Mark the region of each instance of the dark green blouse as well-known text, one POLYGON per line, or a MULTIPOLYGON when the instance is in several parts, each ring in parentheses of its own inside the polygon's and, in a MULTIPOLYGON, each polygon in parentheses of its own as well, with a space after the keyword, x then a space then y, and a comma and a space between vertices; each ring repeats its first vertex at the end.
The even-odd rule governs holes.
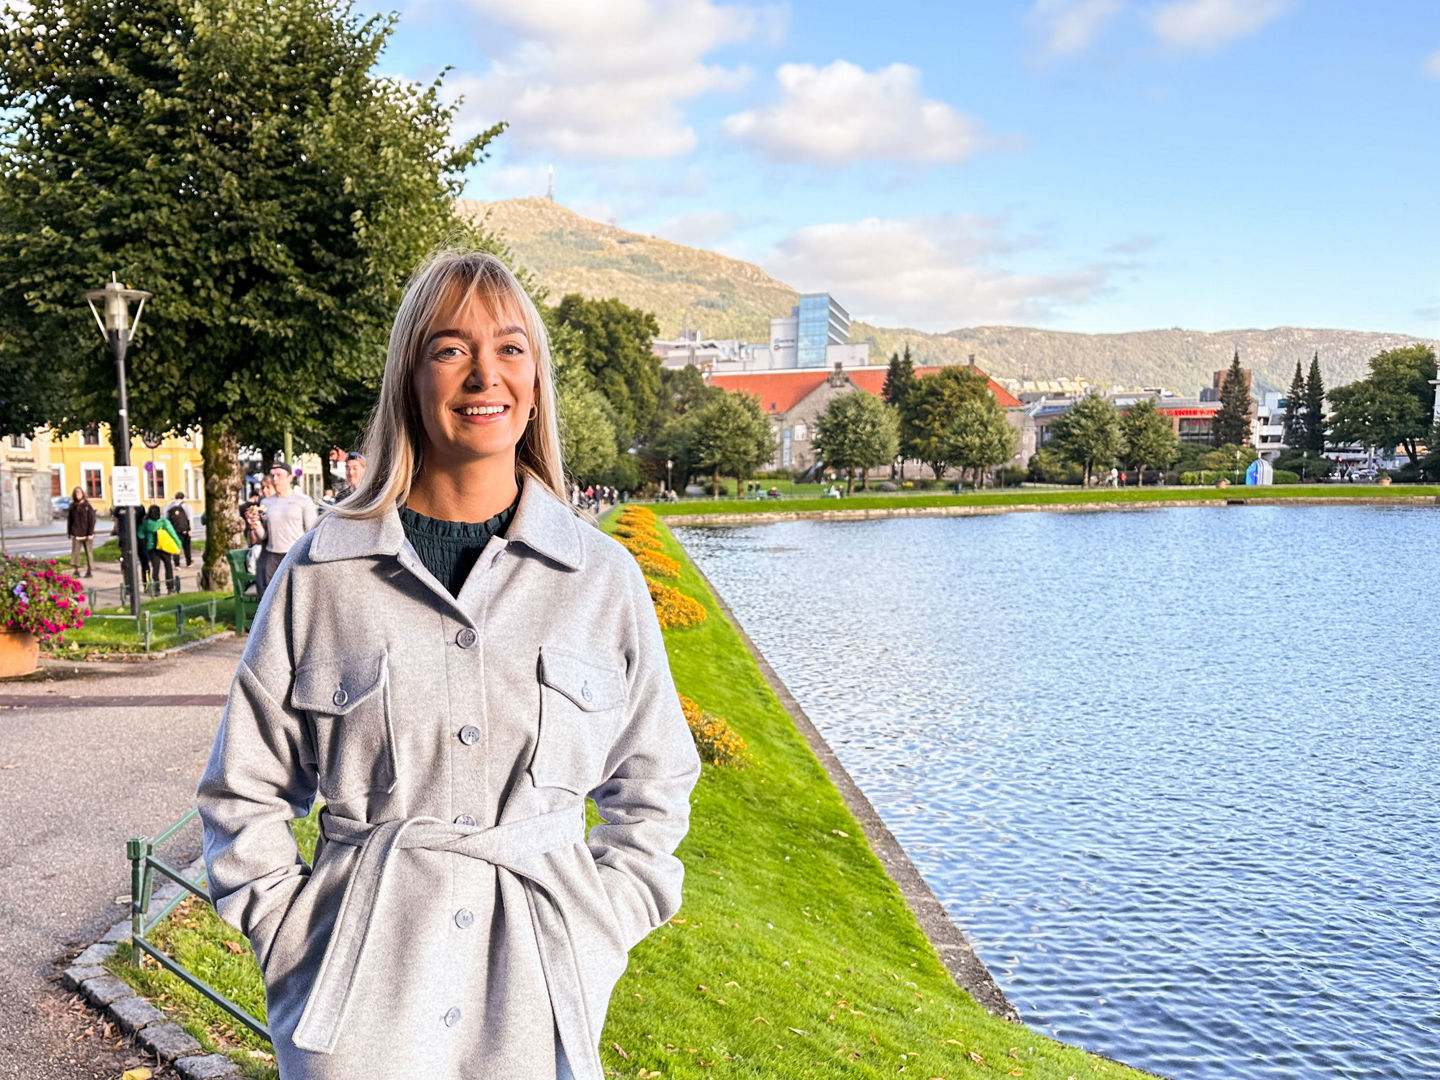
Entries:
POLYGON ((400 517, 405 536, 414 548, 423 565, 456 597, 491 536, 503 536, 515 513, 519 500, 517 495, 516 501, 498 514, 483 523, 456 522, 428 517, 405 507, 400 508, 400 517))

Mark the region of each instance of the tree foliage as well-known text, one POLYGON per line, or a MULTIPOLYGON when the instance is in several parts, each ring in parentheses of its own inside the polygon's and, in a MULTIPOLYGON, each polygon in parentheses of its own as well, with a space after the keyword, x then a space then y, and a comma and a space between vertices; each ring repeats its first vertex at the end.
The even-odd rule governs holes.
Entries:
POLYGON ((992 467, 1003 464, 1015 455, 1019 440, 1019 432, 1008 421, 1003 410, 988 392, 981 396, 968 398, 957 405, 948 433, 948 459, 963 471, 971 470, 976 489, 984 488, 986 472, 992 467))
POLYGON ((1097 468, 1107 469, 1113 466, 1124 445, 1118 410, 1112 402, 1097 394, 1083 396, 1070 410, 1057 418, 1051 426, 1051 445, 1066 459, 1080 465, 1083 471, 1083 482, 1088 485, 1097 468))
POLYGON ((300 429, 380 370, 385 330, 407 273, 440 239, 465 236, 450 212, 463 170, 478 159, 500 125, 451 148, 452 107, 441 102, 438 81, 424 88, 373 73, 394 18, 362 18, 325 0, 202 2, 198 0, 37 0, 0 26, 0 335, 8 362, 27 363, 64 391, 61 402, 38 402, 26 427, 42 420, 63 430, 116 415, 114 367, 78 294, 117 272, 121 281, 154 294, 128 359, 132 431, 201 429, 207 444, 207 573, 221 585, 239 491, 234 458, 238 443, 274 442, 287 425, 300 429))
POLYGON ((813 442, 817 455, 828 466, 844 471, 847 476, 846 493, 852 493, 856 474, 864 476, 869 468, 892 463, 898 453, 899 439, 898 421, 895 409, 863 390, 856 390, 834 398, 816 422, 813 442))
POLYGON ((1307 445, 1306 381, 1301 362, 1297 360, 1294 374, 1286 400, 1286 408, 1282 438, 1287 448, 1303 450, 1307 445))
POLYGON ((988 379, 963 367, 951 366, 916 381, 909 391, 901 411, 902 430, 908 431, 909 437, 903 448, 907 455, 924 462, 932 468, 936 479, 940 479, 947 467, 953 463, 951 434, 961 403, 989 396, 988 379))
POLYGON ((660 333, 654 315, 631 307, 616 299, 587 300, 578 294, 566 294, 554 311, 557 324, 578 332, 578 358, 596 388, 612 406, 619 450, 628 450, 648 428, 655 413, 660 386, 661 361, 653 354, 651 342, 660 333))
POLYGON ((1212 445, 1250 443, 1253 402, 1247 385, 1245 373, 1241 367, 1238 347, 1231 364, 1224 377, 1220 390, 1220 407, 1214 416, 1212 432, 1212 445))
POLYGON ((1178 437, 1169 418, 1159 412, 1154 399, 1144 399, 1130 406, 1120 418, 1120 427, 1122 439, 1122 458, 1135 470, 1137 486, 1142 482, 1144 468, 1165 469, 1174 461, 1178 454, 1178 437))
POLYGON ((686 414, 686 424, 690 427, 689 446, 696 467, 712 471, 714 491, 717 495, 722 474, 736 477, 738 484, 774 456, 774 438, 769 422, 761 410, 758 398, 752 395, 723 392, 686 414))
POLYGON ((1370 373, 1365 379, 1329 391, 1331 436, 1336 443, 1354 443, 1381 449, 1403 448, 1411 463, 1418 463, 1418 444, 1427 438, 1432 425, 1435 389, 1429 382, 1436 377, 1436 354, 1431 346, 1418 344, 1381 352, 1369 361, 1370 373))
POLYGON ((617 456, 615 429, 610 419, 608 403, 597 390, 582 385, 565 387, 557 392, 562 448, 567 472, 575 481, 586 484, 598 481, 615 465, 617 456))
POLYGON ((1326 393, 1319 363, 1317 350, 1313 356, 1305 386, 1304 403, 1304 448, 1313 455, 1322 456, 1326 448, 1328 429, 1325 406, 1326 393))

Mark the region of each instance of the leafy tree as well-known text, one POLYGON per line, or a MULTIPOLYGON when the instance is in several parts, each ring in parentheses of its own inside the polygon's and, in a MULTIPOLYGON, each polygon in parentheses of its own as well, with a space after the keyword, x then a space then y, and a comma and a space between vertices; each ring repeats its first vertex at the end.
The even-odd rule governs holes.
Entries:
POLYGON ((1027 464, 1029 479, 1034 482, 1056 484, 1082 484, 1084 477, 1081 467, 1067 460, 1053 447, 1047 447, 1033 454, 1027 464))
POLYGON ((761 411, 758 396, 725 392, 686 414, 686 423, 691 427, 690 446, 695 465, 712 471, 714 494, 718 496, 721 475, 731 475, 737 478, 737 486, 760 466, 774 457, 775 442, 770 423, 761 411))
POLYGON ((1246 384, 1245 373, 1241 367, 1238 348, 1222 382, 1220 393, 1220 408, 1214 416, 1212 434, 1212 445, 1249 443, 1251 439, 1251 421, 1253 402, 1246 384))
POLYGON ((1304 449, 1308 444, 1308 431, 1309 419, 1306 412, 1306 382, 1301 362, 1297 359, 1295 371, 1286 400, 1286 411, 1283 429, 1283 441, 1289 449, 1304 449))
POLYGON ((1326 394, 1319 364, 1317 350, 1312 359, 1305 388, 1305 410, 1304 446, 1312 455, 1323 456, 1326 447, 1327 427, 1325 407, 1326 394))
POLYGON ((1214 449, 1200 456, 1198 464, 1201 470, 1220 472, 1230 471, 1236 474, 1234 478, 1238 483, 1240 475, 1258 456, 1256 449, 1249 444, 1228 443, 1214 449))
POLYGON ((948 459, 963 470, 972 470, 976 490, 984 487, 986 471, 992 466, 1001 465, 1015 455, 1019 440, 1019 432, 1008 421, 1003 410, 989 393, 971 398, 958 403, 948 434, 948 459))
POLYGON ((1290 471, 1300 476, 1302 480, 1328 478, 1336 463, 1331 459, 1306 449, 1283 451, 1273 463, 1276 470, 1290 471))
POLYGON ((726 392, 719 387, 707 385, 698 368, 691 364, 679 369, 661 368, 659 398, 646 443, 639 456, 647 477, 657 483, 678 483, 682 488, 686 481, 699 467, 694 458, 694 425, 686 422, 688 414, 726 392), (665 468, 667 460, 672 463, 670 469, 665 468))
POLYGON ((902 429, 908 428, 911 437, 904 448, 907 453, 930 466, 938 480, 953 461, 950 454, 953 447, 949 437, 962 402, 989 396, 988 380, 964 367, 951 366, 916 381, 908 394, 902 412, 902 429))
POLYGON ((813 442, 817 454, 828 466, 844 470, 847 475, 846 495, 851 494, 857 472, 865 477, 865 486, 868 491, 867 469, 893 462, 898 452, 898 421, 894 409, 865 391, 857 390, 834 398, 816 421, 813 442))
POLYGON ((1083 483, 1088 485, 1097 468, 1107 469, 1113 466, 1123 447, 1123 439, 1118 411, 1113 403, 1098 394, 1091 394, 1083 397, 1070 409, 1051 424, 1051 446, 1066 459, 1080 465, 1083 471, 1083 483))
POLYGON ((1135 402, 1119 419, 1123 445, 1122 457, 1135 470, 1137 487, 1142 484, 1144 468, 1164 469, 1174 461, 1178 454, 1178 437, 1170 420, 1159 412, 1153 398, 1135 402))
POLYGON ((1403 448, 1412 465, 1418 464, 1418 445, 1431 431, 1435 388, 1429 382, 1436 377, 1436 354, 1431 346, 1418 344, 1381 352, 1370 360, 1370 376, 1329 392, 1331 436, 1338 443, 1354 443, 1377 448, 1403 448))
POLYGON ((450 147, 453 107, 441 104, 439 82, 423 87, 373 73, 395 18, 362 18, 325 0, 241 0, 219 5, 189 0, 36 0, 0 25, 0 319, 8 364, 18 357, 64 389, 65 401, 32 415, 63 430, 116 415, 114 366, 77 294, 116 271, 121 281, 154 293, 128 359, 131 432, 200 429, 203 438, 208 536, 202 565, 213 587, 229 579, 224 549, 238 544, 239 444, 260 444, 332 407, 345 389, 378 373, 384 336, 408 271, 441 239, 465 235, 450 211, 462 174, 504 125, 450 147))
POLYGON ((557 393, 562 445, 567 472, 578 482, 586 483, 598 481, 616 464, 617 453, 615 431, 610 419, 608 404, 599 391, 583 386, 565 386, 557 393))
POLYGON ((628 306, 616 299, 587 300, 577 294, 568 294, 562 298, 555 312, 556 323, 579 332, 579 359, 595 386, 613 406, 618 448, 627 449, 648 429, 658 403, 661 363, 652 350, 652 340, 660 333, 654 315, 628 306))
MULTIPOLYGON (((912 430, 909 420, 908 398, 917 381, 910 347, 907 343, 902 353, 892 353, 882 391, 882 399, 896 410, 901 451, 912 444, 916 433, 912 430)), ((899 478, 904 479, 904 455, 897 449, 899 478)), ((896 474, 896 469, 892 467, 892 479, 896 474)))

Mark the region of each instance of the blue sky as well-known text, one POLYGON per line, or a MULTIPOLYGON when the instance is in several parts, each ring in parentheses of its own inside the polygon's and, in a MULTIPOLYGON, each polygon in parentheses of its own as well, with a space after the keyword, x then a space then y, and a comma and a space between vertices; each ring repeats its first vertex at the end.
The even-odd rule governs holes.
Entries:
POLYGON ((1206 331, 1291 325, 1440 335, 1440 4, 1427 0, 1030 0, 1012 3, 724 3, 705 0, 411 0, 382 63, 386 72, 424 81, 448 64, 447 92, 465 97, 457 128, 465 134, 504 118, 512 125, 469 181, 467 195, 484 200, 542 194, 552 164, 558 201, 598 220, 745 258, 804 291, 831 291, 857 318, 936 331, 993 323, 1099 333, 1176 326, 1206 331))

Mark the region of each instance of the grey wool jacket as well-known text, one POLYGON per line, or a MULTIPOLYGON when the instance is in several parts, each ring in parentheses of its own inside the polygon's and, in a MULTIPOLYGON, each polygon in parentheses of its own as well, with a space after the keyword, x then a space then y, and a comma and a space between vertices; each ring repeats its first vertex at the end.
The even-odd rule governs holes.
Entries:
POLYGON ((433 579, 404 537, 397 510, 372 520, 330 516, 291 548, 261 603, 198 793, 210 893, 220 915, 249 936, 264 975, 270 1026, 282 1080, 343 1080, 419 1075, 429 1080, 555 1076, 560 1049, 577 1080, 602 1080, 598 1041, 612 991, 635 944, 679 909, 683 867, 673 853, 689 826, 689 798, 701 766, 676 696, 660 631, 642 574, 628 554, 534 480, 526 482, 507 535, 490 540, 456 598, 433 579), (300 859, 288 822, 307 813, 318 795, 325 803, 313 867, 300 859), (585 834, 584 799, 589 793, 604 820, 585 834))

